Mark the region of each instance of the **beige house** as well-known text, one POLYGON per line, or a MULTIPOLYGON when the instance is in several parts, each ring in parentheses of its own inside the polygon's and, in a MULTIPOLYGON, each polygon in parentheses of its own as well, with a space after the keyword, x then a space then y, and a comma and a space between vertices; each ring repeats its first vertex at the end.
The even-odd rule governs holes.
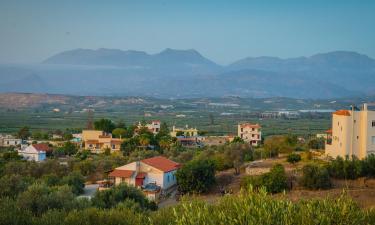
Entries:
MULTIPOLYGON (((148 130, 154 134, 158 134, 160 130, 161 122, 158 120, 154 120, 152 121, 150 122, 152 123, 147 123, 145 126, 148 130)), ((139 130, 142 126, 141 122, 139 122, 137 127, 138 127, 139 130)))
POLYGON ((89 150, 94 153, 101 153, 105 151, 105 149, 110 149, 112 153, 113 152, 115 151, 119 151, 121 146, 122 140, 118 138, 114 138, 113 139, 112 134, 103 132, 104 131, 92 130, 83 130, 82 133, 82 143, 84 144, 84 148, 89 150))
POLYGON ((113 179, 115 185, 118 185, 122 183, 126 183, 133 186, 140 187, 149 199, 153 200, 157 200, 158 196, 162 191, 166 191, 172 187, 176 186, 176 180, 175 173, 181 165, 164 157, 160 156, 150 158, 139 161, 133 162, 123 166, 115 168, 109 175, 110 178, 113 179))
POLYGON ((261 126, 258 124, 244 123, 240 123, 242 124, 238 124, 238 136, 246 142, 252 145, 253 146, 257 146, 260 144, 261 140, 261 126))
POLYGON ((325 154, 332 157, 342 156, 342 157, 355 155, 357 157, 361 159, 365 158, 368 154, 375 154, 375 111, 368 110, 368 104, 364 104, 361 110, 353 108, 350 110, 338 110, 332 114, 332 128, 328 132, 328 136, 325 147, 325 154))
POLYGON ((187 124, 185 127, 186 128, 178 128, 174 126, 172 127, 172 131, 170 133, 171 136, 174 137, 179 136, 176 134, 180 133, 183 133, 183 136, 188 137, 194 136, 198 136, 198 130, 195 128, 189 128, 187 124))

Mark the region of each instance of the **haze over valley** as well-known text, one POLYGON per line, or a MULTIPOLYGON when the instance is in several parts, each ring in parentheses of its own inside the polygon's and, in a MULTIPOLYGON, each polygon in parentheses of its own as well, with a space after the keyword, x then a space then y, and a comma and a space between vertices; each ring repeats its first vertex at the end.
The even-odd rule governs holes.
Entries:
POLYGON ((50 57, 39 63, 31 64, 0 64, 0 92, 20 92, 80 95, 140 96, 147 96, 161 98, 188 98, 233 96, 248 97, 291 97, 321 99, 375 95, 375 88, 373 80, 375 76, 375 60, 365 55, 356 52, 340 51, 321 53, 306 57, 290 58, 285 59, 274 57, 250 57, 238 60, 228 65, 221 65, 205 57, 196 50, 182 50, 168 49, 156 54, 150 54, 141 51, 110 49, 101 48, 96 50, 86 49, 78 49, 61 52, 50 57))

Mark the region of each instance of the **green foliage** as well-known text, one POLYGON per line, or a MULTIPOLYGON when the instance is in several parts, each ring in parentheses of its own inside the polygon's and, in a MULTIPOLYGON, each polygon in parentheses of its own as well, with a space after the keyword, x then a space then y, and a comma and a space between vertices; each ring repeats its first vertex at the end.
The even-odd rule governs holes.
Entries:
POLYGON ((225 151, 224 153, 227 160, 230 161, 231 165, 235 170, 235 174, 239 174, 240 170, 240 168, 243 164, 246 158, 246 156, 251 156, 252 152, 252 147, 248 144, 235 143, 231 143, 225 147, 225 151))
POLYGON ((17 201, 18 206, 22 209, 29 210, 35 215, 40 215, 44 213, 50 209, 69 209, 73 208, 73 202, 75 198, 71 190, 68 186, 49 187, 44 184, 37 184, 37 183, 30 186, 26 191, 22 193, 18 196, 17 201))
POLYGON ((7 174, 9 175, 2 176, 0 179, 0 197, 6 197, 4 196, 10 197, 14 197, 26 190, 29 185, 33 182, 33 179, 29 177, 23 176, 16 174, 7 174))
POLYGON ((371 177, 375 177, 375 156, 374 154, 370 154, 363 160, 362 161, 362 175, 364 176, 371 177))
POLYGON ((288 189, 287 179, 284 167, 280 164, 276 164, 271 168, 270 172, 264 174, 260 176, 250 176, 244 177, 242 181, 241 182, 242 187, 244 187, 248 188, 251 186, 257 189, 264 187, 267 192, 272 193, 278 193, 288 189))
POLYGON ((120 185, 115 187, 108 190, 101 191, 96 193, 94 197, 92 198, 92 202, 93 206, 100 208, 107 209, 119 206, 119 203, 124 203, 125 200, 131 200, 138 204, 142 209, 146 209, 155 210, 155 205, 146 199, 143 193, 138 189, 134 187, 131 187, 125 184, 120 185))
POLYGON ((328 168, 329 170, 330 176, 335 177, 333 178, 348 179, 355 179, 361 176, 362 172, 362 164, 360 160, 354 156, 350 159, 347 156, 344 160, 342 157, 338 157, 334 160, 331 161, 328 168))
POLYGON ((20 128, 18 132, 17 133, 17 137, 23 140, 24 140, 28 139, 31 135, 29 128, 27 126, 23 126, 25 127, 20 128))
POLYGON ((176 173, 176 177, 178 186, 178 190, 183 193, 203 193, 208 191, 211 186, 215 183, 215 166, 213 162, 208 160, 194 160, 189 162, 182 166, 176 173))
POLYGON ((64 151, 65 155, 70 155, 68 156, 76 154, 78 150, 75 144, 72 143, 68 141, 66 142, 65 142, 63 147, 62 148, 64 151))
POLYGON ((102 119, 99 120, 94 122, 94 126, 96 130, 101 130, 108 133, 111 133, 116 127, 115 125, 111 120, 102 118, 102 119))
POLYGON ((301 157, 300 155, 295 153, 292 153, 288 155, 287 158, 287 162, 291 163, 293 164, 298 162, 301 161, 301 157))
POLYGON ((322 138, 317 138, 315 139, 311 139, 308 143, 308 147, 311 149, 324 149, 325 145, 325 140, 322 138))
POLYGON ((243 139, 237 136, 233 138, 232 143, 245 143, 243 139))
POLYGON ((62 179, 62 184, 66 184, 70 186, 72 188, 72 192, 77 195, 83 193, 85 179, 84 178, 79 172, 73 172, 66 176, 62 179))
POLYGON ((305 187, 309 189, 327 189, 331 187, 331 183, 328 171, 325 167, 317 165, 318 164, 306 164, 302 169, 303 175, 302 175, 300 183, 305 187))
POLYGON ((120 137, 122 138, 126 136, 126 131, 127 133, 126 129, 122 128, 116 128, 112 131, 112 135, 117 138, 121 138, 120 137))

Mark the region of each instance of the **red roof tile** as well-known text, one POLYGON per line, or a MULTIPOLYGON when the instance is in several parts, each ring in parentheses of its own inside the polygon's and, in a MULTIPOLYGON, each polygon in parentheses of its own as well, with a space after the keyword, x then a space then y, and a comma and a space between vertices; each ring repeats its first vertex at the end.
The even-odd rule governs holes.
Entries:
POLYGON ((324 132, 328 133, 331 133, 332 135, 332 129, 327 130, 324 132))
POLYGON ((350 116, 351 115, 349 111, 350 110, 338 110, 332 114, 336 114, 334 115, 350 116))
POLYGON ((158 156, 150 158, 140 161, 151 166, 164 172, 169 172, 178 169, 180 166, 180 164, 170 160, 162 156, 158 156))
POLYGON ((42 151, 49 152, 53 150, 46 144, 42 143, 41 143, 39 144, 33 144, 32 146, 38 151, 42 151))
POLYGON ((134 171, 130 170, 120 170, 116 169, 112 171, 109 175, 111 177, 116 177, 129 178, 133 175, 134 171))

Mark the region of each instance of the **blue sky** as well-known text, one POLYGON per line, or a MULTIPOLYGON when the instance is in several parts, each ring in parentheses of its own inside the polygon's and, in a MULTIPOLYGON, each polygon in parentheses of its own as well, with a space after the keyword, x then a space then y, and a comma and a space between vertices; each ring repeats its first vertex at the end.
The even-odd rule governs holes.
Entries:
POLYGON ((186 0, 114 1, 44 0, 0 0, 0 62, 39 62, 58 52, 78 48, 109 48, 141 50, 151 53, 156 53, 166 48, 187 49, 194 48, 210 59, 221 64, 227 64, 246 56, 276 56, 284 58, 311 55, 317 53, 338 50, 356 51, 375 58, 375 1, 351 1, 347 0, 315 1, 268 0, 258 1, 204 1, 186 0))

